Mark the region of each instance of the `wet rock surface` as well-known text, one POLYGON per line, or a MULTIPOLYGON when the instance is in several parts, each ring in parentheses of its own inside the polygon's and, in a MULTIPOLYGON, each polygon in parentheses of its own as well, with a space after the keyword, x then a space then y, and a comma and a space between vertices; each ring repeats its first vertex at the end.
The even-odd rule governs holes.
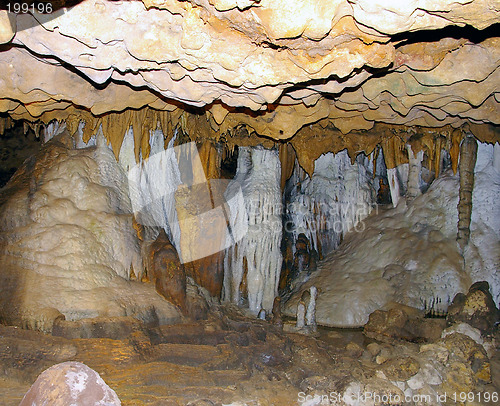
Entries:
MULTIPOLYGON (((460 333, 452 333, 432 343, 422 344, 401 341, 391 344, 366 340, 360 331, 346 331, 320 329, 318 337, 286 333, 268 322, 248 318, 232 307, 212 309, 207 320, 168 326, 148 326, 118 319, 116 328, 106 327, 98 338, 62 338, 12 327, 0 326, 0 339, 3 349, 0 353, 2 406, 18 405, 24 395, 42 372, 53 365, 70 361, 81 362, 94 370, 116 393, 123 405, 212 405, 230 404, 251 405, 306 405, 322 396, 347 396, 366 391, 395 398, 427 394, 434 396, 449 391, 498 392, 498 350, 490 363, 483 348, 472 339, 460 333), (124 324, 129 328, 125 334, 124 324)), ((83 327, 74 324, 75 332, 81 333, 83 327)), ((67 336, 78 336, 68 332, 72 326, 66 325, 67 336)), ((94 319, 89 325, 98 325, 94 319)), ((362 402, 358 404, 383 404, 362 402)))

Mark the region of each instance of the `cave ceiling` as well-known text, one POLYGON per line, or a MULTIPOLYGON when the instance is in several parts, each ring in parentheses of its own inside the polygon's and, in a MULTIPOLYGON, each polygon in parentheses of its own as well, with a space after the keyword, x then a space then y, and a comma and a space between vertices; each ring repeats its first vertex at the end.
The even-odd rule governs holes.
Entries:
MULTIPOLYGON (((31 121, 65 120, 73 130, 81 119, 86 122, 86 138, 102 123, 105 134, 119 150, 125 129, 131 125, 144 135, 159 122, 164 130, 180 123, 202 138, 204 129, 219 136, 242 125, 249 131, 270 139, 289 139, 298 134, 297 144, 306 147, 309 132, 315 129, 335 135, 336 139, 346 139, 345 134, 356 134, 350 139, 367 140, 365 145, 350 146, 357 151, 371 149, 365 146, 378 143, 365 134, 376 129, 421 127, 446 129, 449 133, 465 124, 477 130, 477 136, 491 142, 499 139, 500 39, 498 35, 500 1, 480 0, 348 0, 212 0, 72 1, 73 7, 63 8, 65 1, 58 0, 51 14, 11 14, 0 10, 0 112, 13 118, 31 121)), ((341 145, 330 140, 327 149, 339 149, 341 145)), ((137 146, 148 144, 139 138, 137 146)))

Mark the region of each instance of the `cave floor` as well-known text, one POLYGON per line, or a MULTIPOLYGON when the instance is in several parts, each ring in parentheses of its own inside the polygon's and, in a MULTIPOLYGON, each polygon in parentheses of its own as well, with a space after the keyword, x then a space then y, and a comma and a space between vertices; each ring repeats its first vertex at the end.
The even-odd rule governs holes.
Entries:
MULTIPOLYGON (((267 322, 246 318, 234 309, 213 312, 209 320, 159 327, 144 326, 128 318, 90 321, 83 330, 64 334, 90 335, 96 338, 74 338, 56 337, 14 327, 0 326, 0 406, 17 405, 40 373, 48 367, 64 361, 79 361, 96 370, 111 388, 115 390, 123 405, 228 405, 296 405, 300 392, 306 392, 312 388, 324 388, 325 393, 340 392, 353 378, 363 380, 375 374, 375 368, 366 358, 365 341, 360 331, 343 331, 322 329, 317 338, 284 332, 267 322)), ((498 352, 492 361, 493 384, 487 389, 499 391, 500 386, 500 359, 498 352)))

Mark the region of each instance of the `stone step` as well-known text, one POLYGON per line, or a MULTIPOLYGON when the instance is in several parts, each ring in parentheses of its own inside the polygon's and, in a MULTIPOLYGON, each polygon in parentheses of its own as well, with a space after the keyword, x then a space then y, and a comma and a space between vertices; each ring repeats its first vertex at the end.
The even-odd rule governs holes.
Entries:
POLYGON ((211 361, 220 355, 219 349, 215 346, 186 344, 175 344, 170 343, 166 344, 158 344, 152 348, 155 360, 160 361, 165 361, 171 363, 183 365, 194 366, 200 365, 211 361))
POLYGON ((250 376, 250 372, 244 369, 238 370, 223 370, 207 371, 200 367, 180 365, 163 361, 137 364, 132 368, 125 367, 118 369, 111 366, 96 369, 110 387, 128 387, 137 389, 144 386, 149 387, 154 387, 161 391, 166 390, 170 391, 176 388, 195 387, 215 387, 219 385, 231 385, 246 379, 250 376))
POLYGON ((157 328, 148 330, 148 334, 152 345, 171 343, 176 344, 183 344, 216 345, 225 342, 225 338, 228 333, 215 327, 211 328, 211 325, 201 326, 198 324, 183 324, 181 325, 169 325, 161 326, 157 328))

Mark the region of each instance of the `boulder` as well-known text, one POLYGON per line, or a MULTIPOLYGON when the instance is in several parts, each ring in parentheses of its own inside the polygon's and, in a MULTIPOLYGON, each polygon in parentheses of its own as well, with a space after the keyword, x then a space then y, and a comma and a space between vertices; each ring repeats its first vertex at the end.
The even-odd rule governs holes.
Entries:
POLYGON ((368 322, 364 327, 363 333, 368 337, 383 342, 387 342, 391 343, 398 339, 405 337, 409 337, 409 333, 404 330, 404 327, 408 318, 407 314, 401 309, 394 308, 388 311, 377 310, 370 314, 368 322))
POLYGON ((44 371, 37 379, 25 395, 19 406, 40 406, 49 404, 53 406, 120 406, 121 402, 116 394, 102 379, 97 372, 93 370, 84 364, 77 362, 67 362, 55 365, 44 371))
MULTIPOLYGON (((443 337, 442 342, 448 350, 450 354, 449 359, 449 365, 453 367, 452 371, 458 371, 463 369, 462 364, 466 366, 468 371, 466 375, 472 376, 475 382, 486 384, 491 382, 491 372, 490 363, 485 349, 471 338, 461 333, 453 333, 443 337)), ((462 391, 467 392, 470 390, 465 390, 466 385, 464 382, 463 388, 456 391, 462 391)), ((457 372, 457 376, 463 375, 464 379, 467 377, 460 372, 457 372)))
POLYGON ((484 334, 492 331, 495 325, 499 320, 499 312, 491 295, 490 290, 489 283, 485 281, 473 283, 466 295, 459 293, 455 296, 451 304, 448 309, 447 321, 449 325, 456 323, 464 322, 479 330, 484 334))
POLYGON ((368 323, 364 327, 364 334, 368 337, 384 342, 391 343, 397 340, 404 340, 418 342, 431 342, 439 339, 443 330, 446 326, 446 320, 442 319, 438 319, 424 318, 422 312, 414 308, 396 303, 391 303, 388 311, 378 310, 370 314, 368 323))

